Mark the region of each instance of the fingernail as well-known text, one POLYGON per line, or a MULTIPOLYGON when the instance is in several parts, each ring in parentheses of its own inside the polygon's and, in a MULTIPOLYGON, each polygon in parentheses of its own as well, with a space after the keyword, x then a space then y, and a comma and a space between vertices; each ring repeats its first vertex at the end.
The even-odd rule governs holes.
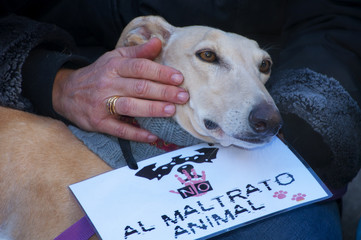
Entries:
POLYGON ((148 135, 147 139, 148 139, 149 142, 153 142, 157 140, 157 136, 153 135, 148 135))
POLYGON ((176 84, 178 84, 182 83, 183 79, 183 75, 178 73, 174 74, 171 76, 171 78, 172 82, 176 84))
POLYGON ((175 106, 173 105, 168 105, 164 107, 164 112, 171 115, 174 114, 175 110, 175 106))
POLYGON ((178 92, 177 99, 180 100, 182 102, 186 102, 189 98, 189 94, 186 92, 180 92, 179 94, 178 92))

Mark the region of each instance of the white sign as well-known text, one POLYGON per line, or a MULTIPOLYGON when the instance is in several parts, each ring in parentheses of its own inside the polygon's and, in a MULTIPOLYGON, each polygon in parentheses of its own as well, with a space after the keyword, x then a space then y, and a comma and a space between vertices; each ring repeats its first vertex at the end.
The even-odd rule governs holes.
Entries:
POLYGON ((225 231, 249 224, 268 216, 325 199, 332 195, 329 191, 313 172, 300 160, 278 138, 265 147, 255 150, 246 150, 235 147, 229 147, 225 148, 217 145, 202 144, 181 149, 140 162, 138 170, 131 170, 127 167, 114 170, 98 176, 69 186, 97 230, 98 234, 103 240, 122 239, 134 240, 141 239, 201 239, 217 235, 225 231))

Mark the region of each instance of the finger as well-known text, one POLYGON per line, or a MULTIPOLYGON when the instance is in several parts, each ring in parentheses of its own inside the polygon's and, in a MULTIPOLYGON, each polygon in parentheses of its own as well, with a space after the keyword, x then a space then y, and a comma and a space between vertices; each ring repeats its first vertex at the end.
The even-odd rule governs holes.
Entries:
POLYGON ((175 114, 175 105, 170 103, 157 101, 153 101, 133 98, 125 97, 119 97, 115 103, 115 112, 120 115, 136 117, 169 117, 175 114))
POLYGON ((152 60, 156 58, 159 54, 162 48, 162 42, 157 38, 151 38, 149 41, 143 44, 129 47, 124 47, 116 48, 116 49, 120 55, 120 56, 130 58, 144 58, 152 60))
POLYGON ((109 120, 105 121, 104 122, 99 130, 104 133, 120 138, 133 141, 142 142, 152 142, 156 141, 157 138, 158 137, 148 131, 131 125, 120 121, 114 118, 109 118, 109 120))
POLYGON ((182 74, 178 71, 170 67, 166 66, 160 64, 147 59, 131 58, 119 58, 119 61, 117 61, 116 71, 119 76, 126 78, 131 78, 146 79, 163 83, 167 84, 178 85, 182 83, 184 78, 182 74))
POLYGON ((155 82, 145 80, 137 79, 131 79, 127 78, 115 82, 113 88, 117 93, 123 96, 128 96, 145 99, 163 101, 181 104, 183 104, 187 102, 189 98, 188 92, 182 88, 174 86, 162 84, 155 82))
POLYGON ((183 76, 180 72, 173 68, 156 63, 152 61, 159 53, 161 48, 161 43, 159 39, 153 38, 146 43, 141 45, 131 47, 121 48, 117 48, 116 51, 120 54, 119 59, 117 67, 118 76, 127 77, 148 79, 150 80, 157 81, 168 84, 178 85, 183 82, 183 76))

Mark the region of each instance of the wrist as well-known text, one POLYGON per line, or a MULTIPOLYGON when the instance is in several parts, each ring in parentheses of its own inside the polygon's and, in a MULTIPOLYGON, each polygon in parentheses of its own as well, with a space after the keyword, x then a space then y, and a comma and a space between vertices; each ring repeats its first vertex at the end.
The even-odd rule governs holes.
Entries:
POLYGON ((52 92, 52 104, 54 111, 64 117, 65 113, 62 106, 63 106, 62 100, 64 100, 64 94, 67 84, 68 81, 75 70, 71 69, 61 68, 57 73, 54 80, 52 92))

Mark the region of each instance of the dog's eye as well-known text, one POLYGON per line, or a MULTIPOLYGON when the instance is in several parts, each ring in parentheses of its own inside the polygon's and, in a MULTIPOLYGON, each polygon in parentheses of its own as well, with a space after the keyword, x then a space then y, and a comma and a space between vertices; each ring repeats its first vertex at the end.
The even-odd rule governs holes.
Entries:
POLYGON ((267 59, 264 59, 259 66, 259 71, 265 74, 266 74, 270 73, 272 64, 271 60, 267 59))
POLYGON ((196 55, 202 60, 208 62, 213 63, 218 61, 218 59, 216 55, 213 51, 207 50, 201 50, 196 53, 196 55))
POLYGON ((206 119, 205 118, 204 123, 205 127, 209 130, 213 130, 218 128, 219 127, 218 124, 210 120, 206 119))

